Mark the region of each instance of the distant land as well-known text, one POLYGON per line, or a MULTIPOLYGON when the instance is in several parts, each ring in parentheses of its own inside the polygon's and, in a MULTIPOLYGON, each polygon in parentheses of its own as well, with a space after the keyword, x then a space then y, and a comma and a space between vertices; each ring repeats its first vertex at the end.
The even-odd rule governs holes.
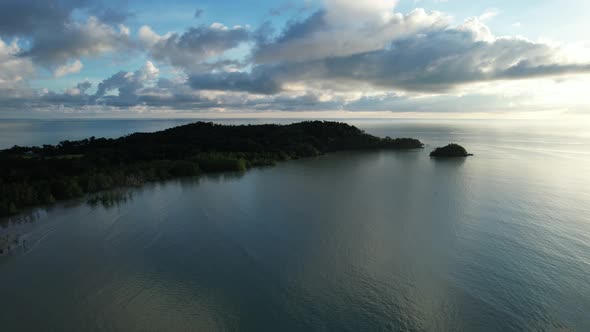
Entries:
POLYGON ((288 125, 269 124, 265 125, 223 125, 206 122, 198 122, 153 133, 136 133, 116 139, 97 138, 93 137, 77 141, 64 141, 57 145, 44 145, 40 147, 14 147, 0 151, 0 216, 17 214, 27 207, 48 204, 61 200, 79 197, 85 194, 125 186, 137 186, 143 183, 185 176, 193 176, 205 173, 229 171, 244 171, 253 167, 274 165, 280 161, 316 156, 330 152, 349 150, 373 150, 380 149, 399 150, 420 149, 425 146, 419 140, 410 138, 379 138, 345 123, 322 121, 307 121, 288 125))

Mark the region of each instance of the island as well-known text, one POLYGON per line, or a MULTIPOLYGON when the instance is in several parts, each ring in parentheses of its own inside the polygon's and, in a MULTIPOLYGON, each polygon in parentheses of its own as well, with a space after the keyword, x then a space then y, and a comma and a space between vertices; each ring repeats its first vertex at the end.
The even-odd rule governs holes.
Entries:
POLYGON ((449 158, 461 158, 470 156, 474 155, 468 153, 465 148, 457 144, 450 144, 444 147, 439 147, 430 153, 430 157, 449 158))
POLYGON ((205 173, 229 171, 244 171, 252 167, 273 165, 281 161, 316 156, 330 152, 348 150, 373 150, 378 149, 401 150, 420 149, 425 146, 418 140, 410 138, 381 138, 373 136, 353 126, 344 123, 323 121, 307 121, 286 125, 269 124, 261 125, 222 125, 209 122, 198 122, 153 133, 136 133, 115 139, 99 138, 92 137, 77 141, 64 141, 56 145, 44 145, 40 147, 25 147, 15 146, 9 149, 0 151, 0 216, 16 214, 29 207, 51 203, 121 186, 137 186, 143 183, 185 176, 193 176, 205 173))

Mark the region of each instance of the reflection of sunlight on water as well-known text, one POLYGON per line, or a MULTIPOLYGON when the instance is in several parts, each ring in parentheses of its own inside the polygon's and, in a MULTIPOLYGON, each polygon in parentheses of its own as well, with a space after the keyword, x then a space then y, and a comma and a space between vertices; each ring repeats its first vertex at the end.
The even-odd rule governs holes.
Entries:
POLYGON ((584 145, 585 143, 577 141, 575 142, 566 142, 562 140, 550 140, 552 141, 546 140, 524 139, 500 139, 497 141, 504 142, 520 143, 529 144, 554 144, 556 143, 562 145, 584 145))
POLYGON ((488 144, 487 146, 503 149, 522 150, 520 151, 531 152, 542 153, 546 154, 553 155, 560 158, 567 157, 563 154, 584 155, 590 155, 590 151, 570 150, 557 149, 545 148, 539 148, 523 146, 495 145, 488 144))

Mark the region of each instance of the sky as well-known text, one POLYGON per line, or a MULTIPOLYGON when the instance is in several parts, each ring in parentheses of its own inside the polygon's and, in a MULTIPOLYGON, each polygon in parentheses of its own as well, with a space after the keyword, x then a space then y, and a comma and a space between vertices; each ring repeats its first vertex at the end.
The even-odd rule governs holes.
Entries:
POLYGON ((574 0, 469 1, 465 0, 336 0, 246 1, 212 0, 196 1, 174 0, 163 1, 145 0, 1 0, 0 5, 0 118, 105 117, 345 117, 457 118, 590 119, 590 40, 588 36, 590 2, 574 0))

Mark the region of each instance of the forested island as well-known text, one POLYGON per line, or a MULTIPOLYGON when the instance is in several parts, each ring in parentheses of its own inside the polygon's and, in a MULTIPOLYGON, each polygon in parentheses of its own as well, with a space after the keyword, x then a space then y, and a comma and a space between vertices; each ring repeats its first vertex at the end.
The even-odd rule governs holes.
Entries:
POLYGON ((221 125, 208 122, 198 122, 153 133, 137 133, 115 139, 97 138, 93 137, 77 141, 64 141, 56 145, 45 145, 41 147, 15 147, 0 151, 0 217, 15 214, 28 207, 51 203, 121 186, 136 186, 146 182, 163 180, 177 177, 198 175, 203 173, 229 171, 244 171, 252 167, 273 165, 280 161, 316 156, 333 151, 385 149, 398 150, 420 149, 425 146, 418 140, 409 138, 381 138, 373 136, 353 126, 344 123, 320 121, 307 121, 288 125, 221 125))
POLYGON ((461 158, 471 156, 474 154, 469 154, 465 148, 457 144, 450 144, 444 147, 439 147, 430 153, 430 157, 445 158, 461 158))

